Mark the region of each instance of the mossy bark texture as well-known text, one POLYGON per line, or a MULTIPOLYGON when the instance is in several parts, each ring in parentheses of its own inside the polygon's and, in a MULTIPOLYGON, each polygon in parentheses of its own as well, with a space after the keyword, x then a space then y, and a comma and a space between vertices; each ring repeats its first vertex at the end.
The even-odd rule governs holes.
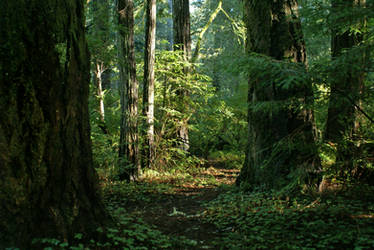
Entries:
POLYGON ((154 70, 155 58, 156 34, 156 0, 146 0, 145 3, 146 20, 145 29, 145 45, 146 47, 144 55, 144 68, 143 91, 143 103, 142 114, 146 119, 143 133, 145 138, 143 144, 141 164, 142 164, 142 168, 149 168, 153 166, 155 155, 154 121, 154 101, 155 95, 154 91, 155 87, 155 74, 154 70))
MULTIPOLYGON (((313 134, 313 118, 311 110, 282 104, 293 98, 298 100, 305 105, 313 94, 311 85, 303 84, 285 89, 274 79, 265 79, 265 76, 258 78, 250 76, 248 98, 249 108, 248 113, 249 135, 246 159, 237 183, 246 184, 253 188, 261 186, 267 188, 280 188, 290 184, 296 177, 300 177, 299 172, 314 172, 318 168, 319 162, 313 134), (273 111, 253 108, 260 103, 275 103, 272 105, 280 105, 273 111)), ((244 18, 247 28, 247 50, 248 54, 253 52, 267 56, 278 61, 285 61, 302 64, 306 64, 305 44, 297 11, 297 2, 293 0, 277 0, 273 1, 253 0, 244 0, 245 12, 244 18)))
MULTIPOLYGON (((360 136, 356 135, 358 124, 355 125, 357 118, 356 106, 360 105, 360 101, 363 90, 365 75, 365 59, 369 57, 362 51, 357 51, 353 54, 352 52, 346 53, 346 50, 352 49, 363 41, 365 18, 364 15, 351 21, 351 27, 343 27, 337 25, 332 31, 331 44, 332 61, 344 60, 340 67, 333 72, 331 78, 331 92, 329 101, 328 114, 324 139, 331 145, 336 145, 337 151, 336 159, 338 165, 336 165, 339 170, 339 175, 344 175, 343 172, 348 169, 352 171, 354 167, 353 159, 355 158, 354 152, 358 150, 355 144, 360 136), (359 30, 361 32, 352 32, 352 27, 359 30)), ((349 9, 355 9, 356 13, 360 8, 365 8, 365 0, 333 0, 331 3, 331 14, 338 15, 349 9)), ((340 23, 346 23, 342 19, 340 23)))
MULTIPOLYGON (((190 59, 191 49, 190 20, 189 0, 173 0, 173 24, 174 46, 174 50, 182 50, 184 59, 188 63, 190 59)), ((183 118, 180 122, 180 124, 177 129, 177 138, 179 142, 181 150, 188 152, 189 148, 188 118, 183 118)), ((180 100, 180 104, 178 108, 182 114, 186 108, 186 103, 184 100, 188 93, 184 90, 180 91, 177 91, 180 100)), ((189 69, 187 66, 184 70, 184 74, 189 74, 189 69)))
POLYGON ((0 248, 14 246, 29 248, 30 240, 34 237, 55 237, 68 239, 76 232, 88 233, 96 228, 106 216, 100 199, 97 177, 92 164, 88 104, 89 70, 89 59, 84 32, 84 0, 34 0, 26 1, 2 0, 0 4, 0 163, 0 248))
POLYGON ((138 134, 138 83, 136 77, 136 65, 134 41, 134 4, 132 0, 118 0, 118 5, 120 40, 121 42, 120 47, 121 51, 120 56, 120 88, 121 116, 120 135, 119 156, 122 160, 122 163, 125 170, 120 176, 120 180, 136 180, 141 172, 138 142, 139 141, 138 134))

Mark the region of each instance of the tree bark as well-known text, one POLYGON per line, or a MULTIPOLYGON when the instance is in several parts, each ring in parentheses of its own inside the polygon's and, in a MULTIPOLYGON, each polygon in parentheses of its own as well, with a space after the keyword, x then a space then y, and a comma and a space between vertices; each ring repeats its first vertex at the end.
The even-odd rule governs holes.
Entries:
POLYGON ((183 54, 186 61, 189 61, 191 52, 191 47, 190 24, 190 17, 189 4, 189 0, 173 0, 173 23, 174 39, 175 49, 179 50, 183 50, 183 54))
MULTIPOLYGON (((247 183, 252 188, 259 186, 267 188, 281 188, 291 183, 293 173, 304 172, 312 174, 319 169, 319 159, 313 133, 313 115, 311 110, 307 108, 300 109, 283 106, 275 111, 271 111, 254 108, 258 103, 273 102, 281 103, 295 97, 305 104, 310 104, 313 94, 311 84, 301 87, 292 87, 286 90, 274 80, 250 77, 248 97, 249 106, 248 113, 248 144, 245 162, 239 177, 237 183, 247 183), (263 81, 269 82, 273 84, 267 84, 263 81)), ((247 28, 247 49, 248 53, 254 52, 268 56, 277 60, 286 60, 296 63, 306 64, 305 46, 297 11, 297 2, 293 0, 264 1, 256 0, 245 0, 245 20, 247 28)))
POLYGON ((146 118, 145 127, 145 140, 143 146, 142 168, 151 167, 153 163, 155 155, 154 142, 154 99, 155 77, 154 71, 155 55, 156 31, 156 0, 146 0, 146 34, 145 41, 146 39, 145 47, 144 71, 143 94, 143 114, 146 118))
POLYGON ((120 176, 120 179, 129 181, 137 179, 140 173, 140 168, 138 142, 138 83, 136 77, 136 64, 134 44, 134 7, 133 0, 118 0, 119 26, 121 44, 119 48, 122 52, 119 59, 120 63, 120 88, 121 118, 120 133, 119 156, 121 160, 121 164, 125 170, 120 176))
POLYGON ((5 0, 0 2, 0 116, 0 202, 0 248, 15 246, 30 249, 30 240, 34 237, 56 237, 69 240, 77 232, 91 233, 104 223, 107 217, 99 193, 98 179, 93 166, 90 135, 88 104, 90 64, 84 29, 84 0, 40 0, 21 1, 5 0))
POLYGON ((102 75, 105 70, 104 67, 105 66, 101 63, 96 63, 95 66, 96 66, 95 71, 95 79, 97 91, 97 97, 99 101, 99 115, 101 123, 105 126, 105 115, 104 100, 104 96, 102 80, 102 75))
MULTIPOLYGON (((191 50, 190 20, 189 0, 173 0, 173 20, 174 42, 174 50, 183 50, 183 57, 186 62, 189 62, 190 58, 191 50)), ((188 121, 187 118, 183 118, 180 122, 180 124, 177 129, 177 137, 180 144, 181 149, 187 152, 189 149, 188 121)), ((186 104, 184 101, 185 96, 188 95, 187 91, 178 91, 180 102, 180 111, 182 114, 186 104)), ((189 74, 189 69, 186 67, 184 71, 185 74, 189 74)))
MULTIPOLYGON (((350 30, 342 31, 341 27, 335 27, 332 31, 331 44, 332 60, 336 61, 343 57, 345 61, 343 65, 333 72, 332 79, 326 127, 324 138, 330 145, 335 145, 337 150, 336 157, 336 164, 341 165, 337 168, 341 175, 346 170, 350 169, 352 171, 354 167, 354 155, 358 148, 358 145, 354 145, 358 138, 355 138, 357 117, 356 107, 358 107, 361 99, 361 93, 363 88, 365 75, 364 69, 365 67, 365 53, 355 53, 355 56, 349 53, 344 53, 345 50, 353 48, 361 43, 363 39, 363 32, 353 32, 350 30)), ((365 4, 366 0, 352 0, 348 1, 336 0, 331 1, 331 11, 333 15, 338 15, 343 12, 353 8, 362 8, 365 4)), ((362 31, 364 27, 364 17, 360 20, 357 20, 356 26, 362 31)))

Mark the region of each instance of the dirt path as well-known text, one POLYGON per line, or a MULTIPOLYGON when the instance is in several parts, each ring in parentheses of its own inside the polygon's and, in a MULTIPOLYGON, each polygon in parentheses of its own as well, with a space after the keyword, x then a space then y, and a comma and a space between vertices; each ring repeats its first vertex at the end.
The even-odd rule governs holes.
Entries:
POLYGON ((205 208, 204 204, 216 198, 222 191, 221 185, 232 185, 239 171, 234 169, 227 169, 211 167, 196 177, 198 180, 211 179, 215 180, 213 184, 200 185, 198 182, 191 181, 181 182, 177 184, 172 184, 174 192, 169 194, 163 193, 152 194, 149 200, 127 204, 127 209, 132 215, 140 217, 148 224, 156 226, 158 230, 169 236, 173 236, 184 237, 197 243, 195 249, 214 249, 213 244, 214 239, 220 236, 221 232, 217 230, 214 224, 204 222, 202 218, 205 212, 205 208))

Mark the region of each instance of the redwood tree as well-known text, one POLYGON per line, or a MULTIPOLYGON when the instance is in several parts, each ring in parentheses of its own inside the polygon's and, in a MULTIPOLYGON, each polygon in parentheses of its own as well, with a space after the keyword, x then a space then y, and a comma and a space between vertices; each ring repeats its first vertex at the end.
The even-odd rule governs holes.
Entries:
POLYGON ((135 180, 138 176, 140 171, 138 142, 138 83, 136 77, 136 65, 134 43, 134 17, 133 13, 134 7, 133 0, 118 0, 119 25, 120 41, 119 48, 121 51, 119 60, 120 62, 120 90, 121 116, 120 135, 119 156, 121 160, 122 167, 126 170, 120 175, 120 179, 135 180))
POLYGON ((76 232, 84 232, 88 234, 101 225, 106 216, 99 194, 98 180, 92 161, 88 107, 89 73, 90 67, 84 29, 84 0, 36 0, 24 1, 2 0, 0 4, 0 133, 0 229, 0 248, 11 246, 27 247, 32 237, 59 237, 67 240, 76 232))
POLYGON ((241 184, 247 183, 251 188, 258 186, 269 188, 280 188, 293 183, 294 177, 306 173, 315 173, 319 166, 319 160, 313 136, 313 119, 312 112, 307 106, 312 98, 312 90, 310 81, 292 83, 286 88, 280 80, 280 75, 271 76, 265 72, 264 67, 271 67, 275 64, 274 70, 284 69, 280 74, 293 77, 294 67, 306 64, 305 42, 304 42, 297 10, 297 0, 278 0, 274 1, 246 0, 244 4, 245 8, 245 21, 247 28, 247 51, 250 56, 256 53, 253 57, 255 62, 248 66, 250 70, 248 100, 249 105, 248 114, 248 145, 245 162, 237 182, 241 184), (294 100, 300 101, 300 105, 295 106, 294 100), (257 64, 261 64, 260 68, 257 64))
POLYGON ((156 33, 156 0, 146 0, 146 9, 145 42, 144 65, 143 95, 143 115, 146 119, 144 129, 144 135, 145 139, 143 144, 143 148, 142 167, 149 167, 153 164, 155 148, 154 147, 154 99, 155 77, 154 71, 155 55, 156 33))
MULTIPOLYGON (((187 63, 190 59, 191 49, 190 20, 189 0, 173 0, 173 26, 174 46, 174 50, 182 50, 184 59, 187 63)), ((177 137, 180 142, 181 147, 184 151, 188 151, 189 147, 188 124, 187 118, 183 118, 179 125, 177 129, 177 137)), ((178 91, 178 94, 181 100, 180 103, 180 111, 182 114, 186 104, 185 104, 183 100, 185 95, 187 95, 186 91, 178 91)), ((188 74, 189 69, 186 67, 183 73, 188 74)))

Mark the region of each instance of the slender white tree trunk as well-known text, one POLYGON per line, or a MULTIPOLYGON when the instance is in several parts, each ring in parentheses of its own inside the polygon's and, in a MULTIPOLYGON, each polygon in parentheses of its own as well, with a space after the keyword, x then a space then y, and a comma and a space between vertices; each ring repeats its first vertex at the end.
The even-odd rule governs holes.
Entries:
POLYGON ((103 63, 97 63, 96 66, 95 73, 97 89, 97 96, 99 100, 99 109, 100 119, 104 124, 105 120, 105 116, 104 101, 104 95, 102 85, 102 75, 105 69, 103 63))

